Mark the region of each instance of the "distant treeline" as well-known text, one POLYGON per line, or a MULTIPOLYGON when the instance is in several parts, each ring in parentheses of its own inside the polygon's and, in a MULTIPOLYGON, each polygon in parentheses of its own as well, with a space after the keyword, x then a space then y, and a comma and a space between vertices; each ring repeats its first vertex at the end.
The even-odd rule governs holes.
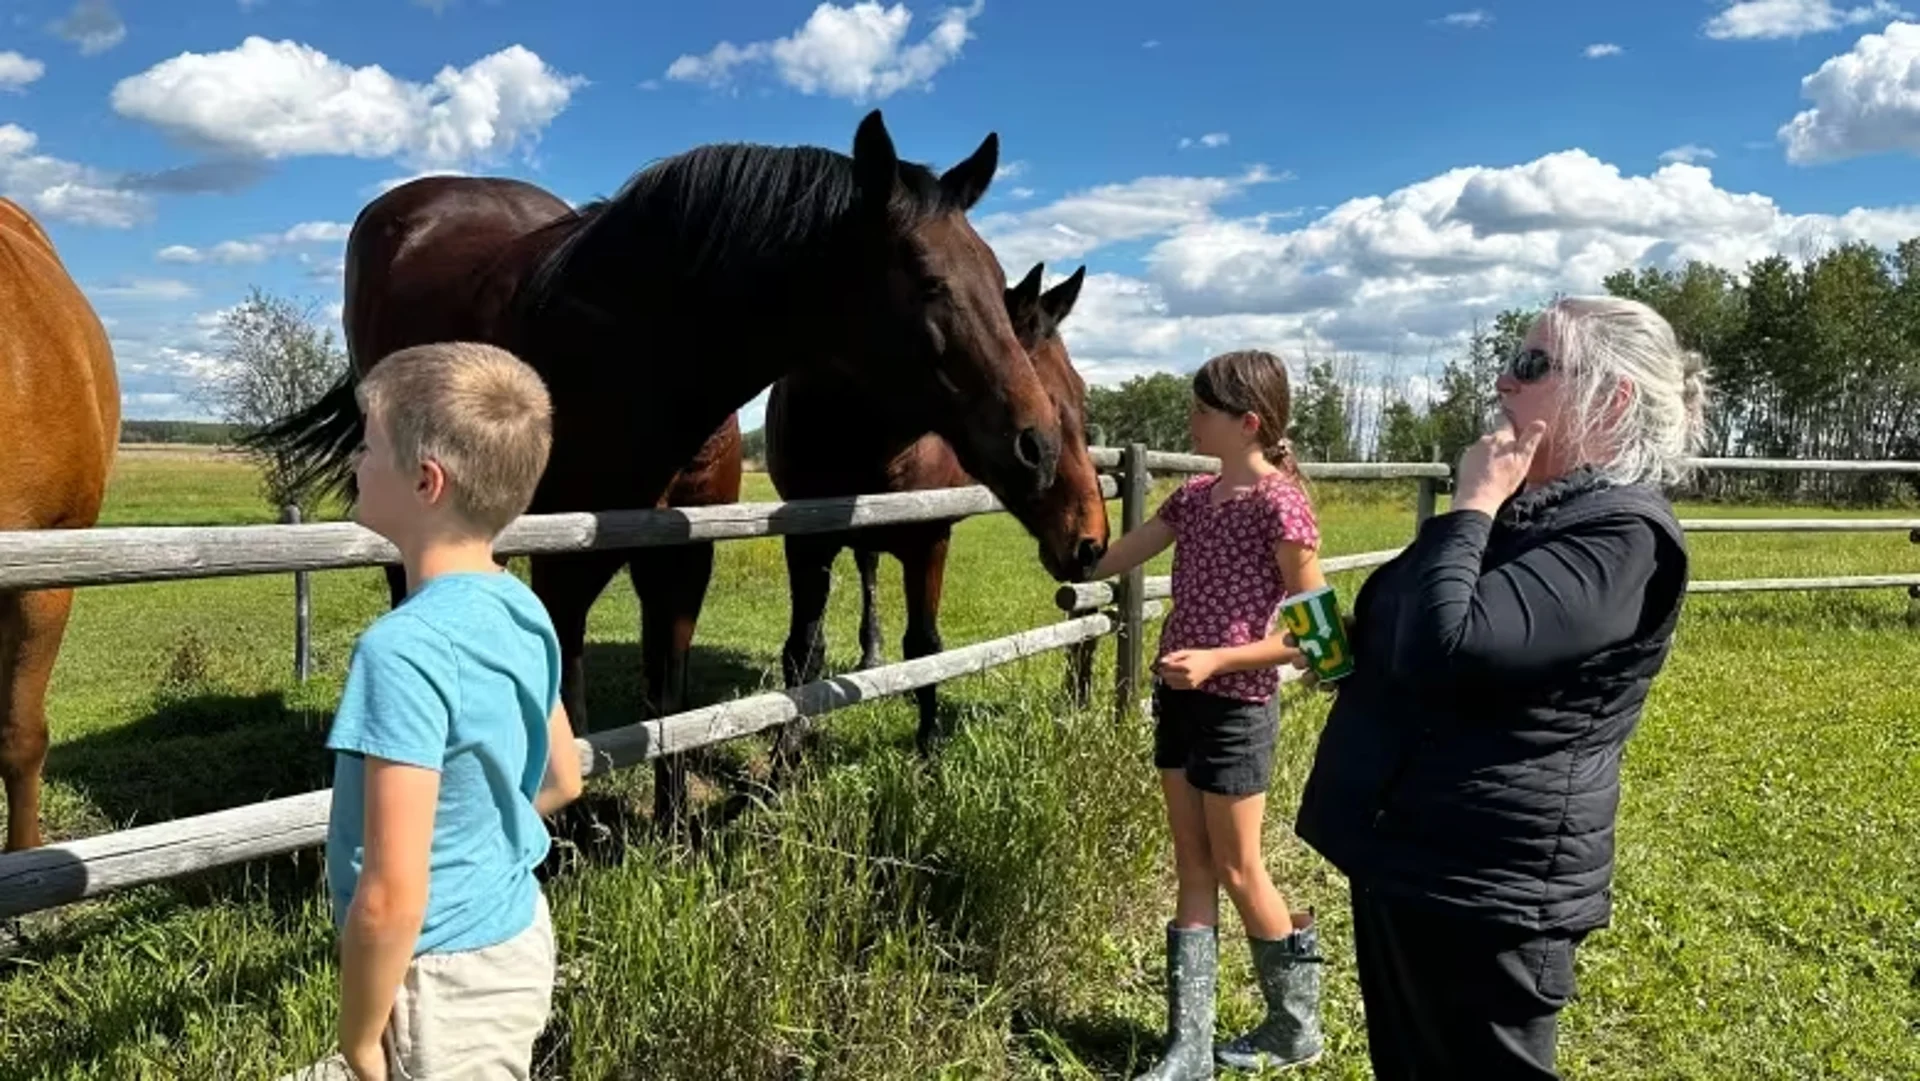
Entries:
MULTIPOLYGON (((1705 355, 1711 383, 1705 456, 1867 460, 1920 458, 1920 244, 1920 237, 1886 251, 1864 244, 1846 244, 1796 264, 1777 255, 1733 271, 1695 261, 1677 270, 1620 270, 1603 283, 1610 294, 1642 300, 1669 318, 1683 344, 1705 355)), ((1349 356, 1288 356, 1297 365, 1291 436, 1301 457, 1309 461, 1437 459, 1451 463, 1494 417, 1494 377, 1525 331, 1531 312, 1509 309, 1471 334, 1465 350, 1436 364, 1390 359, 1383 368, 1349 356)), ((1179 449, 1186 443, 1189 376, 1160 372, 1089 391, 1089 421, 1096 441, 1179 449)), ((1920 499, 1915 480, 1883 474, 1719 473, 1699 474, 1681 494, 1692 497, 1880 504, 1920 499)))
POLYGON ((220 446, 231 445, 239 430, 235 425, 211 422, 160 420, 123 420, 121 427, 121 442, 128 444, 160 443, 220 446))

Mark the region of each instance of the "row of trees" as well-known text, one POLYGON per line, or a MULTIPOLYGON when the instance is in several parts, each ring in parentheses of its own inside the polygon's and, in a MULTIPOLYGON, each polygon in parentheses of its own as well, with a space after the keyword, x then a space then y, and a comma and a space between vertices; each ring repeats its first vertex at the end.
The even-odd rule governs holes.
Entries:
MULTIPOLYGON (((1856 242, 1797 262, 1775 255, 1737 270, 1696 262, 1679 269, 1623 269, 1604 280, 1608 292, 1646 302, 1670 320, 1683 344, 1707 357, 1710 380, 1708 456, 1871 459, 1920 457, 1920 237, 1887 251, 1856 242)), ((1453 461, 1494 419, 1494 377, 1524 334, 1530 312, 1510 309, 1472 332, 1462 353, 1403 376, 1397 363, 1369 369, 1351 356, 1307 357, 1296 375, 1290 436, 1303 460, 1453 461)), ((307 405, 342 372, 346 359, 332 331, 315 323, 312 309, 257 291, 222 318, 220 372, 209 391, 219 417, 243 429, 263 425, 307 405)), ((1089 392, 1090 434, 1097 443, 1185 447, 1191 377, 1161 371, 1089 392)), ((1716 495, 1753 491, 1775 497, 1795 494, 1882 500, 1892 493, 1892 481, 1877 477, 1829 478, 1809 474, 1702 477, 1716 495)), ((277 503, 291 499, 276 463, 264 461, 266 494, 277 503)), ((747 435, 751 452, 762 451, 761 432, 747 435)))
MULTIPOLYGON (((1505 358, 1517 347, 1527 328, 1527 312, 1502 312, 1490 327, 1475 327, 1462 355, 1403 379, 1396 368, 1370 379, 1359 360, 1350 356, 1309 357, 1292 388, 1292 412, 1289 436, 1299 457, 1309 461, 1452 461, 1492 423, 1496 404, 1492 386, 1505 358)), ((1190 376, 1160 372, 1131 379, 1117 386, 1089 388, 1088 412, 1095 442, 1143 442, 1160 449, 1182 448, 1187 442, 1187 416, 1191 401, 1190 376)))
MULTIPOLYGON (((1775 255, 1734 270, 1695 261, 1680 269, 1622 269, 1603 282, 1608 293, 1646 302, 1669 320, 1682 344, 1707 358, 1710 385, 1706 456, 1817 459, 1908 459, 1920 457, 1920 238, 1886 251, 1861 242, 1844 245, 1799 262, 1775 255)), ((1406 381, 1390 370, 1367 379, 1352 358, 1308 358, 1295 387, 1292 439, 1306 459, 1453 460, 1493 420, 1493 384, 1504 359, 1519 344, 1531 313, 1512 309, 1473 331, 1463 353, 1406 381)), ((1090 392, 1090 414, 1105 440, 1178 447, 1184 443, 1187 377, 1159 373, 1090 392)), ((1898 481, 1888 477, 1773 474, 1704 475, 1696 480, 1701 495, 1796 495, 1875 502, 1894 496, 1898 481)))

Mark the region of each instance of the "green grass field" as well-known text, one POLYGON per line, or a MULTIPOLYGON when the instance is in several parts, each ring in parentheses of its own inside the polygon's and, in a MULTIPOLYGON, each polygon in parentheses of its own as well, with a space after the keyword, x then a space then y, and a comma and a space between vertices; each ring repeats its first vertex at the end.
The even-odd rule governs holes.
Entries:
MULTIPOLYGON (((561 937, 563 977, 539 1069, 550 1078, 1127 1078, 1155 1055, 1163 1015, 1160 927, 1171 910, 1170 868, 1144 721, 1117 730, 1103 708, 1079 717, 1062 707, 1059 654, 949 684, 943 698, 959 733, 930 764, 912 755, 910 702, 881 702, 834 715, 807 783, 711 832, 698 850, 657 843, 645 829, 650 770, 597 781, 548 882, 561 937)), ((1579 953, 1579 999, 1563 1014, 1562 1068, 1571 1079, 1916 1078, 1920 1066, 1920 634, 1904 594, 1883 592, 1695 597, 1628 757, 1614 921, 1579 953)), ((292 583, 289 575, 83 590, 55 680, 47 821, 56 838, 215 810, 326 784, 320 741, 354 636, 386 606, 377 570, 314 575, 316 679, 291 681, 292 583)), ((0 1078, 273 1078, 329 1049, 334 970, 316 852, 121 895, 27 919, 0 965, 0 1078)), ((1269 817, 1271 866, 1284 891, 1323 914, 1330 1053, 1301 1078, 1369 1077, 1341 879, 1287 831, 1325 705, 1311 696, 1289 698, 1269 817)), ((778 541, 723 544, 694 662, 700 701, 774 686, 787 614, 778 541)), ((1026 536, 998 517, 965 523, 954 546, 943 628, 952 647, 1060 618, 1026 536)), ((203 454, 132 452, 123 456, 104 525, 270 521, 244 465, 203 454)), ((1697 579, 1920 571, 1905 535, 1695 537, 1697 579)), ((589 680, 596 727, 637 719, 636 604, 618 579, 593 613, 589 680)), ((1393 546, 1410 535, 1412 490, 1326 486, 1317 493, 1329 555, 1393 546)), ((1232 917, 1224 930, 1222 1027, 1238 1029, 1258 1014, 1232 917)), ((833 663, 853 662, 856 591, 845 559, 829 626, 833 663)), ((887 564, 882 609, 892 658, 903 626, 897 568, 887 564)), ((1807 509, 1684 507, 1684 514, 1792 515, 1807 509)), ((748 739, 724 756, 751 765, 764 743, 748 739)), ((773 498, 757 476, 747 498, 773 498)))

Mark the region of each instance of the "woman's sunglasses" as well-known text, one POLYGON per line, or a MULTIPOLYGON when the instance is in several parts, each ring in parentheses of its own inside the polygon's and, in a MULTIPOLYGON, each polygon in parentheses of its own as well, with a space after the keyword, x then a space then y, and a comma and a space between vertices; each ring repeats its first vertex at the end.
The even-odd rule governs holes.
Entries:
POLYGON ((1518 382, 1530 384, 1538 381, 1557 369, 1557 364, 1549 354, 1539 348, 1527 348, 1516 351, 1508 360, 1505 371, 1518 382))

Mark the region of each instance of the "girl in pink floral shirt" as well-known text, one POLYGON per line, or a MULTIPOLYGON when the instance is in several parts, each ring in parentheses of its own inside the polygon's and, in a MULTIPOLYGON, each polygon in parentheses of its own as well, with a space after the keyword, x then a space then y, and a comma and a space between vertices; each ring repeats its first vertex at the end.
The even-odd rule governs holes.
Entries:
POLYGON ((1215 1064, 1242 1069, 1294 1065, 1317 1059, 1321 1049, 1317 936, 1311 913, 1291 913, 1262 861, 1261 830, 1277 725, 1275 706, 1279 666, 1291 663, 1297 652, 1275 618, 1285 596, 1322 586, 1317 521, 1285 437, 1291 406, 1285 363, 1269 352, 1237 351, 1210 359, 1194 376, 1191 430, 1195 451, 1222 459, 1220 475, 1194 478, 1170 495, 1154 518, 1113 545, 1095 575, 1120 575, 1173 545, 1173 612, 1164 625, 1155 670, 1155 763, 1160 772, 1174 848, 1180 897, 1168 933, 1169 1032, 1165 1056, 1139 1081, 1180 1081, 1213 1077, 1215 1064), (1212 1039, 1219 894, 1225 888, 1247 931, 1268 1014, 1261 1026, 1215 1048, 1212 1039))

